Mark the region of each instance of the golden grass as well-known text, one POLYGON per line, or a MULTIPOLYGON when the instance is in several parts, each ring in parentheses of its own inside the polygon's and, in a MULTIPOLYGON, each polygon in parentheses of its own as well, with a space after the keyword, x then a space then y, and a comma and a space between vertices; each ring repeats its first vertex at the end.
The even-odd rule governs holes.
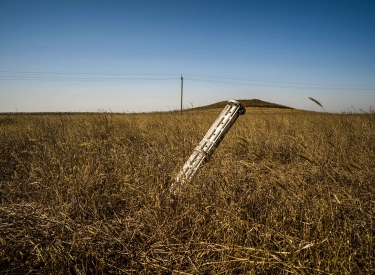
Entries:
POLYGON ((374 240, 375 188, 375 114, 326 114, 293 110, 248 109, 246 114, 238 119, 209 162, 202 166, 194 179, 177 198, 170 195, 169 187, 176 174, 214 121, 221 110, 193 111, 184 113, 122 114, 0 115, 0 259, 1 273, 12 274, 26 273, 59 274, 349 274, 375 274, 374 240))

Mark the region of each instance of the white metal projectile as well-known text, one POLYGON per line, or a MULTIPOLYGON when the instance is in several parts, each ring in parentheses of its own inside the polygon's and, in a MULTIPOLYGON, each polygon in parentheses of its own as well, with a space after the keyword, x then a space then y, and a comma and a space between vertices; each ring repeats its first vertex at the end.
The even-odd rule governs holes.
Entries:
POLYGON ((242 103, 235 100, 229 100, 226 106, 214 123, 210 128, 199 144, 194 150, 192 154, 184 165, 182 169, 177 175, 174 182, 171 186, 170 191, 175 194, 182 189, 185 184, 191 180, 197 171, 200 165, 212 155, 226 134, 235 122, 239 115, 245 114, 246 110, 242 103))

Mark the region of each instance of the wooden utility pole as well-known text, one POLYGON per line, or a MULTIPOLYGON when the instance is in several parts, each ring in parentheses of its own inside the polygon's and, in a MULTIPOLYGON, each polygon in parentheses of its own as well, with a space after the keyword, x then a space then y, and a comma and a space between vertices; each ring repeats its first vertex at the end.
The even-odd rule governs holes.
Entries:
POLYGON ((182 115, 182 111, 183 99, 183 78, 181 73, 181 113, 182 115))

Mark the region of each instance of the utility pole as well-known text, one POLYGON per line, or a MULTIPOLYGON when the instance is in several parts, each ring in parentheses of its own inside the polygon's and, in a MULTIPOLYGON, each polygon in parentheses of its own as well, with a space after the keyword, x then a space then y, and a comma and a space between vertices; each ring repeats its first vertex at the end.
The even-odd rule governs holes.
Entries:
POLYGON ((181 73, 181 113, 182 115, 182 111, 183 97, 183 78, 181 73))

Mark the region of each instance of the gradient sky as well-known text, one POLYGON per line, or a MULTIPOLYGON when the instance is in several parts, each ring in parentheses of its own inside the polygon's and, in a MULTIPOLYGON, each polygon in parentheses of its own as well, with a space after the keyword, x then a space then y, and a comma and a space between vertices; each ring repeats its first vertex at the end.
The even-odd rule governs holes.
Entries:
POLYGON ((180 109, 180 75, 184 76, 184 107, 195 107, 231 99, 259 99, 302 109, 321 110, 308 97, 318 99, 328 111, 339 112, 354 108, 365 110, 375 106, 375 1, 369 0, 281 1, 204 1, 175 0, 171 1, 113 1, 53 0, 37 1, 0 0, 0 112, 93 111, 142 112, 180 109))

